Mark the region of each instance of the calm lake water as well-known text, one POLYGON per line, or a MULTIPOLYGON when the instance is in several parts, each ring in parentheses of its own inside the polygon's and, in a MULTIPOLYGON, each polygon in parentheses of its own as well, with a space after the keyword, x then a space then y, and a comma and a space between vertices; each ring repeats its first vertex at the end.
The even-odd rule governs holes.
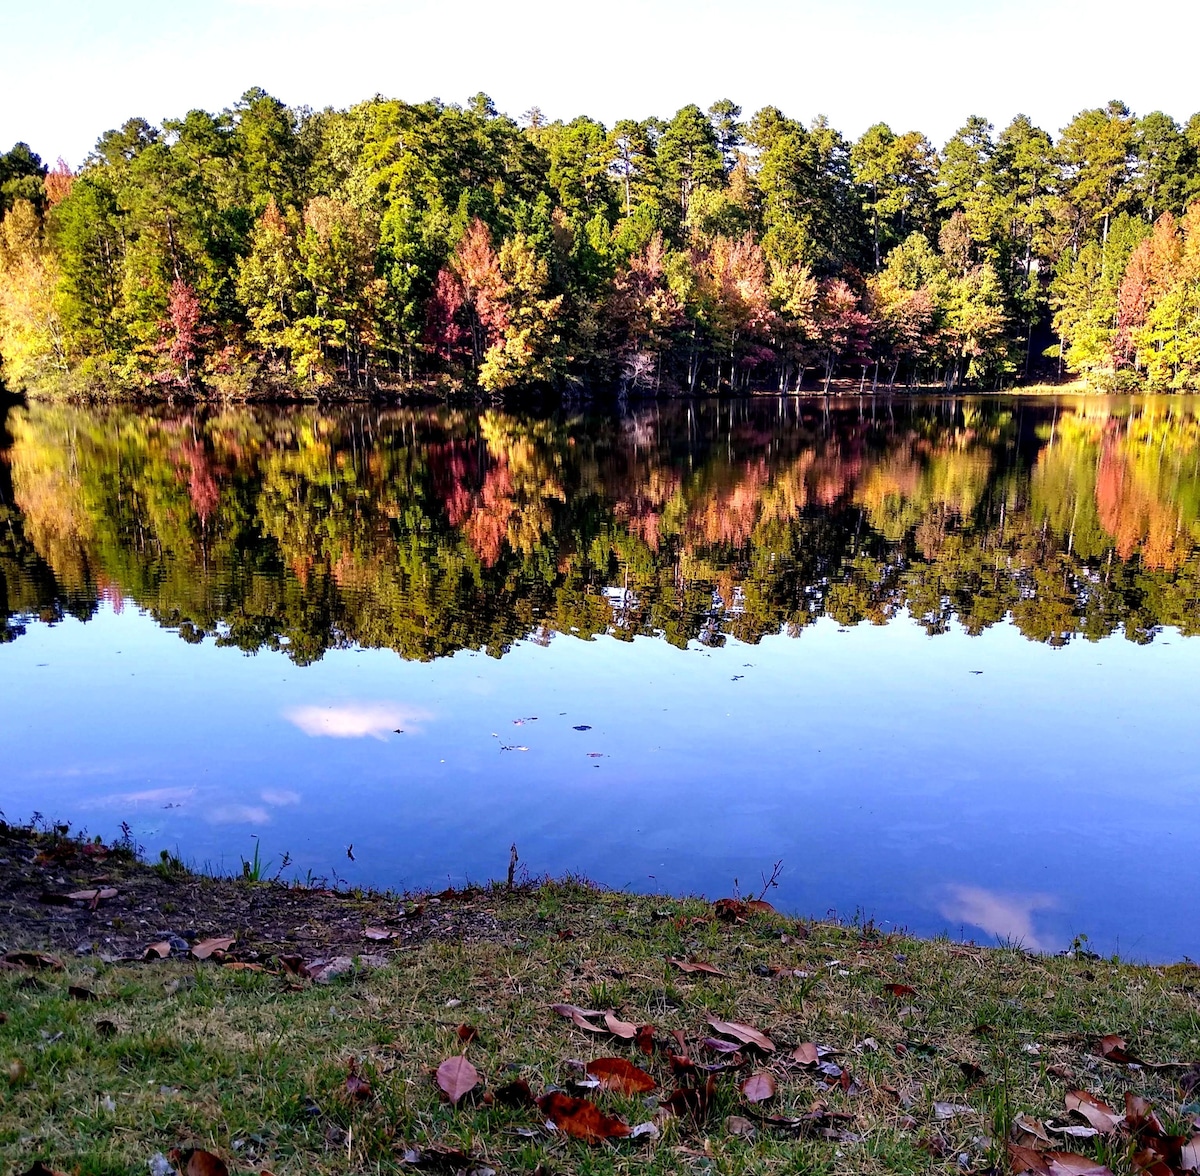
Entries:
POLYGON ((127 821, 140 844, 233 872, 256 851, 290 876, 419 889, 504 875, 513 842, 532 874, 574 872, 637 891, 757 892, 775 860, 784 864, 774 903, 796 913, 872 917, 880 924, 1058 951, 1083 934, 1093 949, 1151 960, 1200 955, 1200 723, 1200 406, 1186 399, 758 400, 661 403, 620 415, 426 409, 159 411, 34 406, 9 410, 0 429, 0 808, 11 822, 39 813, 110 838, 127 821))

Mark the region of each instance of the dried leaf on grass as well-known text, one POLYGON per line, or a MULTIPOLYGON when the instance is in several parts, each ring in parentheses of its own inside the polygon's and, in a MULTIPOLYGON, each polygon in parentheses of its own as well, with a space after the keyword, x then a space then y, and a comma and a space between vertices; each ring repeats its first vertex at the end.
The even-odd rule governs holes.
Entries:
POLYGON ((677 959, 669 956, 667 962, 684 973, 701 973, 724 977, 726 974, 710 963, 702 961, 677 959))
POLYGON ((1110 1169, 1091 1158, 1075 1153, 1056 1151, 1039 1151, 1013 1144, 1008 1144, 1008 1153, 1013 1176, 1101 1176, 1113 1176, 1110 1169))
POLYGON ((604 1016, 604 1022, 608 1032, 623 1039, 632 1040, 636 1038, 638 1031, 638 1026, 633 1023, 620 1020, 611 1012, 606 1012, 604 1016))
POLYGON ((348 1071, 345 1086, 347 1095, 351 1101, 368 1101, 372 1096, 372 1090, 370 1082, 359 1073, 357 1059, 352 1057, 347 1064, 348 1071))
POLYGON ((67 1176, 67 1174, 59 1170, 50 1168, 39 1160, 34 1162, 33 1166, 23 1176, 67 1176))
POLYGON ((1104 1102, 1088 1092, 1077 1090, 1066 1093, 1065 1102, 1067 1111, 1077 1113, 1087 1120, 1092 1127, 1103 1134, 1109 1134, 1119 1125, 1123 1123, 1125 1118, 1124 1114, 1116 1112, 1104 1102))
POLYGON ((212 1153, 201 1149, 174 1149, 167 1154, 185 1176, 229 1176, 228 1168, 220 1158, 212 1153))
POLYGON ((736 1022, 725 1021, 709 1017, 708 1022, 716 1032, 735 1039, 745 1044, 754 1046, 766 1052, 772 1052, 776 1049, 773 1041, 767 1036, 751 1026, 736 1022))
POLYGON ((236 937, 213 937, 201 941, 193 945, 190 950, 190 955, 197 960, 205 960, 209 958, 215 953, 222 953, 228 950, 236 941, 236 937))
POLYGON ((598 1081, 601 1088, 629 1095, 643 1094, 656 1089, 656 1083, 652 1076, 623 1058, 609 1057, 594 1060, 587 1065, 586 1072, 598 1081))
POLYGON ((756 1135, 756 1128, 751 1121, 741 1116, 731 1115, 726 1118, 725 1123, 726 1130, 733 1135, 751 1140, 756 1135))
POLYGON ((68 994, 70 998, 78 1001, 94 1001, 99 999, 94 992, 82 986, 70 985, 68 988, 68 994))
POLYGON ((169 957, 171 950, 171 944, 167 941, 161 941, 150 945, 144 950, 142 958, 147 960, 154 959, 163 959, 169 957))
POLYGON ((61 971, 64 965, 59 957, 47 953, 32 951, 9 951, 0 958, 0 969, 14 969, 18 968, 35 969, 47 969, 55 971, 61 971))
POLYGON ((373 926, 369 926, 364 929, 363 936, 365 939, 375 941, 386 941, 398 937, 398 932, 388 930, 384 928, 373 926))
POLYGON ((699 1121, 707 1116, 716 1090, 716 1080, 714 1075, 709 1074, 703 1086, 689 1086, 677 1088, 673 1093, 661 1101, 661 1105, 675 1115, 690 1117, 699 1121))
POLYGON ((556 1128, 573 1137, 590 1142, 599 1142, 607 1139, 627 1137, 631 1132, 630 1127, 619 1119, 605 1115, 594 1103, 554 1091, 537 1100, 537 1105, 556 1128))
POLYGON ((772 1075, 764 1071, 760 1071, 753 1074, 742 1083, 741 1092, 748 1102, 755 1103, 767 1101, 776 1094, 776 1084, 772 1075))
POLYGON ((497 1088, 494 1093, 495 1101, 509 1107, 520 1107, 531 1106, 535 1104, 535 1100, 528 1082, 523 1078, 517 1078, 497 1088))
POLYGON ((443 1061, 438 1067, 436 1073, 437 1084, 452 1104, 456 1104, 479 1084, 479 1075, 475 1067, 464 1056, 454 1056, 443 1061))

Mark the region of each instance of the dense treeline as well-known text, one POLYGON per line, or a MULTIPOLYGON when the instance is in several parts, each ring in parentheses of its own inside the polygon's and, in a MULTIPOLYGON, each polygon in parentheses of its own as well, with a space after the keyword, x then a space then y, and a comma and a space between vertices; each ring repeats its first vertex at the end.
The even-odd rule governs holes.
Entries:
POLYGON ((436 658, 467 647, 499 654, 513 641, 563 634, 659 635, 678 645, 802 631, 822 616, 847 625, 910 613, 935 634, 957 622, 975 634, 1009 617, 1027 637, 1054 644, 1118 632, 1146 642, 1165 624, 1194 634, 1200 624, 1200 423, 1192 413, 1101 405, 1057 413, 1049 407, 905 404, 903 412, 810 409, 775 415, 773 401, 675 403, 630 417, 533 417, 497 411, 270 412, 242 407, 181 415, 37 404, 10 414, 11 447, 0 459, 0 640, 18 637, 27 618, 88 617, 103 600, 135 603, 192 642, 207 637, 245 650, 282 646, 300 663, 349 643, 396 649, 404 658, 436 658))
POLYGON ((1164 390, 1200 387, 1200 114, 1182 127, 1159 111, 1137 118, 1120 102, 1082 112, 1054 139, 1021 115, 1000 131, 974 116, 939 150, 922 134, 875 125, 851 143, 821 118, 807 126, 768 106, 744 122, 734 102, 686 106, 669 119, 549 122, 535 108, 517 124, 479 94, 466 107, 375 98, 345 110, 290 109, 258 89, 217 115, 195 110, 158 128, 139 118, 103 135, 81 169, 48 168, 22 143, 0 159, 0 355, 9 385, 41 392, 161 388, 239 398, 267 391, 368 390, 426 378, 498 391, 520 384, 612 383, 642 389, 779 387, 852 378, 860 387, 937 382, 990 386, 1071 369, 1101 384, 1137 383, 1164 390))

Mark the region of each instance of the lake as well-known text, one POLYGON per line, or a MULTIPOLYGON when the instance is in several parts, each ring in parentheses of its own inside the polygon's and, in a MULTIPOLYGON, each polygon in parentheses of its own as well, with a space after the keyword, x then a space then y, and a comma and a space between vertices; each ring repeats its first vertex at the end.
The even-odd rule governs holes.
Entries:
POLYGON ((612 412, 453 408, 77 408, 37 404, 0 411, 0 808, 9 822, 40 816, 111 838, 125 825, 151 857, 168 848, 195 865, 237 873, 253 856, 282 877, 422 890, 505 876, 513 843, 530 875, 574 873, 640 892, 758 895, 776 862, 783 866, 769 899, 783 910, 1059 951, 1084 935, 1089 949, 1152 961, 1200 955, 1200 723, 1200 405, 1186 398, 775 399, 671 401, 612 412))

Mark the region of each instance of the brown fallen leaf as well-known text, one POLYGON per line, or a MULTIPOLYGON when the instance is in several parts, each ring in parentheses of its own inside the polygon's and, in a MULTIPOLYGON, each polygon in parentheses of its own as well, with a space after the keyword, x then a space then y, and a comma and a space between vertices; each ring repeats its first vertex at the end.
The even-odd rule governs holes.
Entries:
POLYGON ((726 1130, 731 1134, 740 1137, 750 1139, 756 1134, 756 1128, 751 1121, 741 1116, 731 1115, 726 1118, 725 1123, 726 1130))
POLYGON ((49 1167, 39 1160, 34 1162, 33 1166, 23 1176, 68 1176, 63 1172, 49 1167))
POLYGON ((278 962, 283 971, 288 975, 303 979, 311 979, 311 974, 302 957, 297 955, 290 955, 278 957, 278 962))
POLYGON ((744 1081, 741 1086, 741 1092, 748 1102, 757 1103, 766 1101, 773 1097, 776 1092, 776 1084, 772 1075, 764 1071, 760 1071, 753 1074, 744 1081))
POLYGON ((96 1032, 99 1036, 107 1038, 115 1036, 119 1032, 119 1028, 116 1023, 110 1020, 103 1019, 97 1021, 94 1026, 96 1032))
POLYGON ((0 964, 9 969, 20 968, 37 970, 44 969, 55 971, 62 971, 64 966, 59 957, 46 953, 34 951, 18 951, 9 951, 0 958, 0 964))
POLYGON ((897 998, 908 996, 916 996, 916 990, 912 987, 906 984, 900 983, 892 983, 884 986, 884 991, 897 998))
POLYGON ((731 1037, 748 1045, 752 1045, 766 1052, 772 1052, 776 1049, 772 1040, 764 1034, 750 1026, 741 1023, 725 1021, 710 1017, 708 1022, 713 1029, 726 1036, 731 1037))
POLYGON ((261 964, 252 962, 232 961, 227 961, 222 964, 223 969, 234 971, 241 971, 255 973, 264 973, 268 970, 261 964))
POLYGON ((587 1065, 586 1072, 592 1077, 598 1080, 602 1089, 611 1090, 628 1095, 634 1095, 646 1093, 656 1088, 656 1083, 652 1076, 623 1058, 617 1057, 595 1059, 587 1065))
POLYGON ((608 1031, 614 1035, 631 1041, 636 1038, 638 1031, 638 1026, 630 1022, 622 1021, 609 1011, 604 1016, 605 1025, 608 1031))
POLYGON ((604 1140, 629 1136, 631 1129, 623 1120, 604 1115, 597 1106, 585 1099, 575 1098, 558 1091, 554 1091, 537 1100, 538 1107, 559 1130, 570 1136, 589 1142, 600 1142, 604 1140))
POLYGON ((222 953, 228 950, 236 941, 236 937, 212 937, 199 942, 192 946, 189 955, 198 960, 206 960, 215 953, 222 953))
POLYGON ((1102 1037, 1096 1042, 1095 1053, 1106 1060, 1119 1064, 1142 1064, 1137 1057, 1128 1052, 1128 1043, 1122 1036, 1115 1034, 1110 1034, 1102 1037))
POLYGON ((722 921, 733 922, 746 917, 749 912, 747 904, 741 900, 729 898, 724 898, 715 901, 713 905, 716 917, 722 921))
POLYGON ((553 1004, 551 1008, 573 1022, 577 1027, 592 1033, 603 1033, 607 1031, 604 1027, 595 1025, 589 1018, 599 1016, 603 1017, 611 1014, 604 1011, 596 1010, 587 1010, 568 1004, 553 1004))
POLYGON ((986 1081, 987 1075, 985 1071, 975 1063, 963 1060, 958 1063, 960 1069, 966 1081, 972 1086, 980 1084, 986 1081))
POLYGON ((653 1025, 646 1024, 639 1027, 635 1038, 635 1042, 639 1050, 646 1055, 652 1055, 655 1047, 655 1030, 653 1025))
POLYGON ((1150 1101, 1127 1091, 1125 1095, 1125 1109, 1124 1124, 1133 1133, 1137 1135, 1146 1134, 1160 1136, 1167 1134, 1150 1101))
POLYGON ((68 994, 72 999, 80 1001, 94 1001, 99 999, 94 992, 84 987, 72 985, 68 987, 68 994))
POLYGON ((693 960, 685 960, 668 957, 668 963, 685 973, 701 973, 724 977, 726 974, 710 963, 693 960))
POLYGON ((1124 1123, 1124 1115, 1115 1111, 1104 1102, 1088 1092, 1076 1090, 1066 1093, 1065 1102, 1067 1111, 1077 1113, 1087 1120, 1090 1125, 1103 1134, 1109 1134, 1120 1124, 1124 1123))
POLYGON ((530 1086, 525 1078, 517 1078, 497 1088, 494 1093, 494 1100, 505 1106, 514 1107, 532 1106, 535 1102, 530 1086))
POLYGON ((166 958, 170 955, 171 947, 169 941, 161 941, 148 946, 143 953, 143 959, 147 960, 154 959, 161 959, 166 958))
POLYGON ((1031 1136, 1048 1145, 1051 1142, 1042 1124, 1030 1115, 1020 1114, 1015 1117, 1014 1122, 1015 1127, 1026 1134, 1031 1136))
POLYGON ((748 900, 745 905, 749 913, 756 914, 772 914, 776 913, 774 907, 767 901, 760 899, 748 900))
POLYGON ((228 1168, 222 1160, 212 1153, 201 1149, 177 1149, 170 1150, 168 1156, 182 1171, 184 1176, 229 1176, 228 1168))
POLYGON ((443 1061, 436 1070, 436 1083, 452 1104, 456 1104, 479 1083, 478 1071, 465 1057, 457 1055, 443 1061))
POLYGON ((364 929, 363 935, 365 939, 376 941, 385 941, 390 940, 396 937, 397 933, 380 927, 369 926, 364 929))
POLYGON ((716 1090, 716 1077, 709 1073, 703 1086, 688 1086, 678 1088, 662 1101, 660 1105, 679 1117, 689 1117, 699 1121, 706 1117, 711 1106, 716 1090))
POLYGON ((797 1046, 793 1052, 792 1056, 795 1061, 802 1065, 815 1065, 819 1060, 819 1056, 817 1045, 808 1041, 797 1046))
POLYGON ((347 1064, 348 1071, 345 1083, 346 1094, 351 1101, 366 1101, 372 1098, 372 1090, 370 1082, 359 1073, 357 1058, 351 1057, 347 1064))
POLYGON ((457 1026, 456 1031, 457 1038, 465 1044, 468 1044, 478 1038, 478 1032, 477 1027, 464 1023, 457 1026))

